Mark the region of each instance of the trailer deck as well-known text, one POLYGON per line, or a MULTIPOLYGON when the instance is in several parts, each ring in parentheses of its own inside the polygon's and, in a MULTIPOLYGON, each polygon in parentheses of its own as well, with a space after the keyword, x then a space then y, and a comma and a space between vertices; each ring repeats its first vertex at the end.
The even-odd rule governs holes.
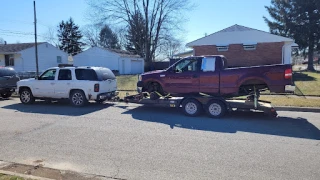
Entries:
POLYGON ((185 114, 189 116, 195 116, 199 114, 200 109, 205 109, 208 115, 214 118, 219 118, 223 116, 226 112, 239 111, 261 111, 268 115, 272 117, 276 117, 278 112, 272 107, 271 102, 264 101, 258 100, 258 97, 254 98, 240 99, 226 99, 221 97, 205 96, 196 96, 174 97, 161 97, 158 99, 151 99, 147 93, 140 93, 142 94, 133 95, 125 97, 123 101, 130 103, 134 103, 141 104, 149 106, 168 107, 173 108, 182 108, 185 114))

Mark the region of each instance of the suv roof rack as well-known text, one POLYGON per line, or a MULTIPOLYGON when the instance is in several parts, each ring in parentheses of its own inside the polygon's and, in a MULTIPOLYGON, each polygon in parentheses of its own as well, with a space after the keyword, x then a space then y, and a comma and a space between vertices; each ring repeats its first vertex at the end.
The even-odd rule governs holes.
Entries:
POLYGON ((59 68, 70 67, 77 67, 72 64, 59 64, 58 66, 59 68))

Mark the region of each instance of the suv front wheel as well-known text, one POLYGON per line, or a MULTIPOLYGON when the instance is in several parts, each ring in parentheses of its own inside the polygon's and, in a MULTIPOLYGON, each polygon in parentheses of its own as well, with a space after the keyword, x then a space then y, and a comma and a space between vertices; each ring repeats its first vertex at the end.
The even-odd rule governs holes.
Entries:
POLYGON ((78 107, 86 105, 88 101, 84 93, 82 92, 84 91, 79 90, 75 90, 71 92, 70 97, 70 103, 74 106, 78 107))
POLYGON ((20 101, 24 104, 30 104, 34 103, 35 99, 31 91, 29 90, 31 89, 24 88, 26 89, 22 89, 20 92, 20 101))

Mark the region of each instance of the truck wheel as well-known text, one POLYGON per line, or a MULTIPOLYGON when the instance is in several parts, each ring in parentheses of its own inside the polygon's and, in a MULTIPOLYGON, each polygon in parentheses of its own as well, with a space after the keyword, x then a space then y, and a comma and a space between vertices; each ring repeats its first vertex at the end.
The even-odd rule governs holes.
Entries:
POLYGON ((201 113, 202 107, 201 105, 197 100, 193 99, 187 99, 184 101, 183 102, 182 106, 184 114, 188 115, 186 116, 191 116, 193 117, 199 115, 200 111, 201 113))
POLYGON ((11 92, 7 92, 5 93, 1 93, 1 97, 3 98, 7 98, 11 97, 12 93, 11 92))
POLYGON ((150 99, 152 100, 156 100, 160 98, 160 97, 157 93, 153 92, 151 92, 150 95, 150 99))
POLYGON ((70 97, 70 102, 73 106, 80 107, 86 105, 88 101, 83 92, 84 91, 79 90, 75 90, 71 92, 70 97))
POLYGON ((20 92, 20 101, 24 104, 30 104, 34 103, 35 99, 30 89, 24 88, 26 89, 22 89, 20 92))
POLYGON ((226 106, 222 101, 216 100, 211 100, 206 106, 206 111, 209 116, 213 118, 220 118, 220 117, 224 116, 227 111, 226 106))

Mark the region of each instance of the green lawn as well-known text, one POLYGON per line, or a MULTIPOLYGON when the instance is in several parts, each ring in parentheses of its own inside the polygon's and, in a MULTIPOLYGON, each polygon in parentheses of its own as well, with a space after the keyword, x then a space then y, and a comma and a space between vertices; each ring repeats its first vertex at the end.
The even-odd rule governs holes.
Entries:
POLYGON ((295 95, 303 95, 305 96, 312 95, 320 96, 320 72, 295 72, 293 75, 293 79, 295 83, 296 87, 295 95))
POLYGON ((120 75, 122 76, 117 76, 117 84, 119 93, 119 97, 122 98, 128 95, 132 95, 137 94, 137 89, 138 75, 120 75))
POLYGON ((0 180, 30 180, 32 179, 27 179, 15 176, 8 175, 0 174, 0 180))

